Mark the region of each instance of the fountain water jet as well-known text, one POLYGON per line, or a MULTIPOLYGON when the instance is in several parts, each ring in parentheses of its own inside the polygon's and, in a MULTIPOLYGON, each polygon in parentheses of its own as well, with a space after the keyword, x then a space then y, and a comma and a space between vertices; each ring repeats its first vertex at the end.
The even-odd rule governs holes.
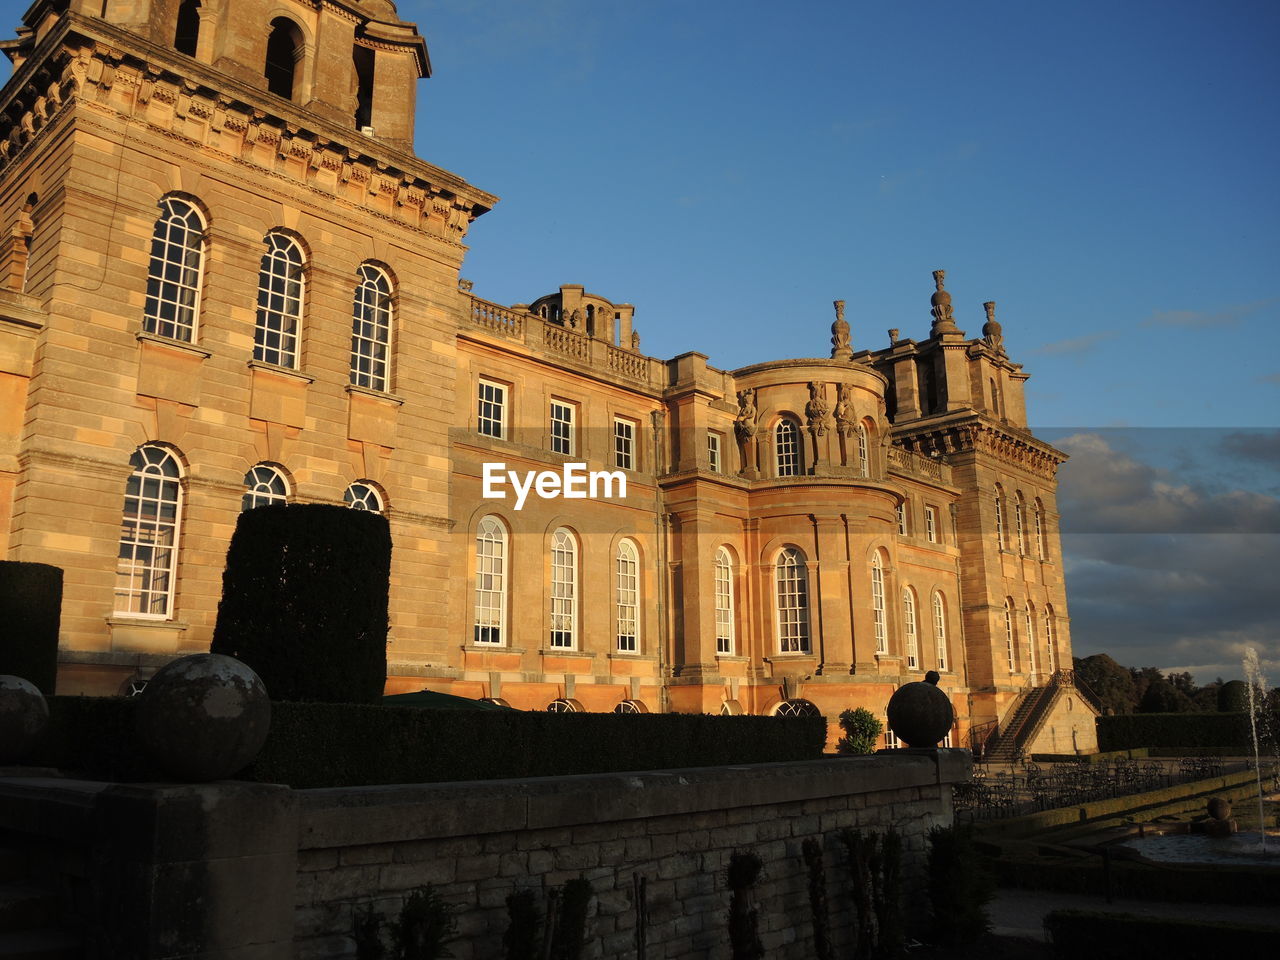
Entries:
POLYGON ((1259 717, 1265 703, 1266 679, 1262 672, 1261 665, 1256 649, 1250 646, 1246 651, 1242 664, 1248 691, 1248 701, 1258 789, 1258 808, 1262 854, 1266 853, 1266 834, 1264 812, 1264 792, 1262 780, 1258 726, 1259 717))

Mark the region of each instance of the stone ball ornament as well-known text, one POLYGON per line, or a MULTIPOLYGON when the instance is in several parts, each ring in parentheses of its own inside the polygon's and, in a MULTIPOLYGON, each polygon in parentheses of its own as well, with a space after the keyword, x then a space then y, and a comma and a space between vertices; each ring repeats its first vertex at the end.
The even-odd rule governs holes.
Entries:
POLYGON ((11 675, 0 675, 0 764, 18 763, 29 757, 48 725, 49 717, 48 705, 41 691, 31 682, 23 678, 11 675))
POLYGON ((933 748, 946 736, 955 721, 952 706, 948 696, 934 684, 926 682, 912 682, 902 686, 892 695, 887 708, 888 725, 897 737, 912 748, 933 748))
POLYGON ((187 782, 206 782, 230 777, 255 759, 267 737, 272 709, 264 683, 250 667, 233 657, 217 654, 197 654, 175 660, 159 670, 139 696, 135 724, 139 739, 153 761, 176 780, 187 782))

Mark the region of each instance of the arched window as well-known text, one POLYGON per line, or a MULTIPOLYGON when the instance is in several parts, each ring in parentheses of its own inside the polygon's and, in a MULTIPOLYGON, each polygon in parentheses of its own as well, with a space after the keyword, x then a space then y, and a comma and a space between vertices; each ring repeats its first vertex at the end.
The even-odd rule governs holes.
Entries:
POLYGON ((558 698, 550 703, 547 708, 547 712, 572 713, 581 712, 576 702, 565 698, 558 698))
POLYGON ((197 208, 186 200, 170 196, 162 199, 159 205, 162 212, 154 225, 142 328, 149 333, 187 342, 195 342, 203 264, 205 222, 197 208))
POLYGON ((302 32, 296 23, 284 17, 278 17, 271 22, 271 30, 268 38, 264 72, 269 92, 286 99, 293 99, 296 83, 305 52, 302 32))
POLYGON ((720 712, 720 716, 737 716, 743 714, 743 709, 741 703, 737 700, 730 700, 722 701, 720 712))
POLYGON ((1004 613, 1004 621, 1006 640, 1008 667, 1012 673, 1016 666, 1013 615, 1013 602, 1010 597, 1006 602, 1004 613))
POLYGON ((932 599, 932 609, 937 659, 937 670, 942 671, 948 670, 945 606, 940 592, 934 592, 932 599))
POLYGON ((392 283, 386 272, 371 264, 361 264, 358 273, 359 281, 354 295, 350 380, 351 384, 385 392, 390 389, 389 365, 392 319, 392 283))
POLYGON ((384 507, 382 499, 376 488, 364 481, 357 481, 349 486, 344 493, 344 501, 349 508, 359 510, 366 510, 377 513, 383 513, 384 507))
POLYGON ((880 551, 876 551, 872 558, 871 584, 872 588, 872 606, 874 625, 874 634, 877 654, 888 654, 884 575, 883 562, 880 551))
POLYGON ((265 237, 266 250, 261 261, 259 277, 253 359, 292 369, 298 366, 298 342, 304 294, 304 256, 300 244, 291 237, 274 231, 265 237))
POLYGON ((995 488, 995 523, 998 546, 1003 549, 1005 545, 1003 489, 998 483, 995 488))
POLYGON ((246 490, 242 498, 241 512, 261 506, 277 503, 287 503, 289 493, 287 480, 278 468, 269 464, 262 463, 255 466, 246 474, 244 479, 246 490))
POLYGON ((916 607, 914 591, 909 587, 903 589, 904 626, 906 658, 907 669, 919 669, 919 658, 916 607))
POLYGON ((804 717, 817 716, 821 713, 814 704, 806 699, 789 699, 781 702, 773 709, 773 715, 781 717, 804 717))
POLYGON ((174 453, 162 446, 147 444, 137 448, 130 460, 133 472, 126 483, 115 587, 115 613, 166 620, 172 616, 183 492, 181 483, 182 469, 174 453))
POLYGON ((649 713, 648 709, 641 701, 633 700, 624 700, 617 704, 614 708, 612 712, 619 714, 640 714, 649 713))
POLYGON ((780 551, 776 563, 776 593, 779 652, 809 652, 808 576, 804 555, 793 546, 780 551))
POLYGON ((1016 548, 1018 555, 1026 555, 1026 542, 1024 518, 1025 512, 1023 494, 1018 490, 1015 495, 1014 509, 1016 548))
POLYGON ((1034 506, 1034 531, 1037 559, 1041 560, 1045 560, 1043 505, 1037 497, 1034 506))
POLYGON ((1058 668, 1058 659, 1055 647, 1054 628, 1053 620, 1054 616, 1052 605, 1046 605, 1044 617, 1044 631, 1047 653, 1046 669, 1051 672, 1055 672, 1058 668))
POLYGON ((551 549, 551 613, 549 645, 554 648, 573 649, 576 645, 577 609, 576 611, 578 546, 574 535, 566 529, 560 528, 553 533, 551 549))
POLYGON ((483 517, 478 526, 475 544, 475 605, 474 642, 478 644, 503 644, 505 637, 507 576, 506 571, 507 536, 505 526, 493 516, 483 517))
POLYGON ((726 547, 719 547, 716 553, 714 565, 715 609, 716 635, 716 653, 731 655, 735 653, 735 610, 733 586, 733 559, 726 547))
POLYGON ((638 557, 634 544, 628 540, 622 540, 619 545, 615 560, 616 588, 616 649, 620 652, 634 653, 638 651, 639 618, 639 590, 638 557))
POLYGON ((868 433, 865 424, 859 423, 857 427, 857 448, 859 468, 862 477, 870 477, 868 433))
POLYGON ((201 5, 199 0, 182 0, 178 9, 174 45, 175 49, 179 52, 192 57, 197 55, 200 18, 199 10, 201 5))
POLYGON ((1024 609, 1024 625, 1026 633, 1026 640, 1028 647, 1028 660, 1029 672, 1033 674, 1036 672, 1036 641, 1034 631, 1034 613, 1032 605, 1028 603, 1024 609))
POLYGON ((777 471, 777 476, 781 477, 802 475, 803 463, 801 451, 799 426, 794 420, 785 417, 779 420, 775 428, 775 440, 777 471))

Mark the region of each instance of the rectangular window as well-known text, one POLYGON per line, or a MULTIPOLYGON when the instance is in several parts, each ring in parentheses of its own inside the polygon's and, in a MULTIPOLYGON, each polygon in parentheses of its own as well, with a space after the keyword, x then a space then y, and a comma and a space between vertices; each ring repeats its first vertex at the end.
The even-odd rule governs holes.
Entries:
POLYGON ((630 470, 635 469, 635 441, 636 423, 620 418, 614 418, 614 464, 621 468, 630 470))
POLYGON ((721 460, 721 438, 719 434, 711 431, 707 433, 707 445, 708 463, 710 471, 716 473, 722 473, 721 460))
POLYGON ((734 620, 732 586, 732 569, 727 553, 722 549, 717 555, 714 571, 716 636, 717 654, 733 655, 734 651, 734 620))
POLYGON ((567 455, 572 455, 574 451, 573 433, 575 408, 571 405, 560 401, 552 400, 550 407, 550 424, 551 446, 552 452, 567 455))
POLYGON ((616 559, 616 576, 617 582, 616 613, 617 625, 616 644, 618 652, 631 653, 637 652, 638 622, 638 563, 635 553, 628 547, 620 551, 616 559))
POLYGON ((478 404, 477 417, 478 431, 481 435, 504 439, 506 433, 506 421, 507 387, 490 381, 480 380, 478 384, 478 404))
POLYGON ((908 533, 907 510, 905 502, 897 506, 897 518, 899 535, 906 536, 908 533))
POLYGON ((902 745, 896 734, 889 728, 887 718, 884 722, 885 731, 884 735, 885 749, 900 749, 902 745))
POLYGON ((938 543, 937 513, 936 508, 926 505, 925 510, 926 536, 928 541, 934 543, 938 543))

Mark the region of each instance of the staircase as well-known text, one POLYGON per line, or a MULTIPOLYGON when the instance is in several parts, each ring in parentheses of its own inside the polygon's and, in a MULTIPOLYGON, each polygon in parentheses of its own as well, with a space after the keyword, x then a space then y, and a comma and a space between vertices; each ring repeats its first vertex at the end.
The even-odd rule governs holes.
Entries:
POLYGON ((82 937, 58 926, 61 898, 50 885, 31 879, 27 852, 16 847, 0 845, 0 960, 81 960, 84 956, 82 937))
POLYGON ((1017 759, 1025 745, 1037 728, 1041 719, 1047 712, 1057 693, 1058 685, 1051 683, 1043 686, 1032 687, 1021 694, 1015 706, 990 742, 984 760, 998 762, 1011 762, 1017 759))

